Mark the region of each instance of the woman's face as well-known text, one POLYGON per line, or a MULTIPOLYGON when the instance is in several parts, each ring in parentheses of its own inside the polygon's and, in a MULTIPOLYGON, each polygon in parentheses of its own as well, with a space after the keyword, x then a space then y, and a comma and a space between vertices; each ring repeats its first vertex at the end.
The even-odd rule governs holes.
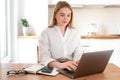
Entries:
POLYGON ((62 8, 56 13, 55 18, 57 22, 57 25, 60 26, 66 27, 70 21, 71 19, 71 10, 69 8, 65 7, 63 8, 62 8))

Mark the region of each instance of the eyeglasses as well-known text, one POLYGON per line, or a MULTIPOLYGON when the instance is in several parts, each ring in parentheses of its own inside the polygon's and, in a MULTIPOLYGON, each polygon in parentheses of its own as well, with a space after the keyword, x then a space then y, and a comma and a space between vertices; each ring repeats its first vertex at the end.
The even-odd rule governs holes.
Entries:
POLYGON ((17 70, 19 71, 13 70, 11 70, 7 72, 7 75, 14 74, 27 74, 27 73, 24 69, 22 70, 17 70))

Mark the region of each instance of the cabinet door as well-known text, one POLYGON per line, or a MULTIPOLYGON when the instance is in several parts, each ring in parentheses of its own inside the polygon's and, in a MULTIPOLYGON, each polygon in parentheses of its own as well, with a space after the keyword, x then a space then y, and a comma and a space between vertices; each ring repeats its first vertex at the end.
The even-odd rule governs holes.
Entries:
POLYGON ((112 63, 116 64, 116 65, 120 66, 120 61, 119 63, 120 59, 120 48, 119 47, 120 43, 120 39, 91 39, 90 41, 90 45, 89 50, 92 51, 106 50, 112 50, 110 49, 114 50, 114 51, 111 57, 109 62, 112 63))
POLYGON ((17 62, 24 63, 37 63, 37 50, 38 40, 36 39, 18 39, 18 56, 19 60, 18 58, 19 61, 17 62))
POLYGON ((111 39, 91 39, 90 42, 90 50, 93 51, 100 50, 104 50, 115 49, 116 45, 116 43, 114 43, 114 39, 110 40, 111 39))
POLYGON ((81 43, 82 43, 84 53, 85 52, 97 51, 106 50, 112 50, 110 49, 114 50, 114 51, 111 57, 109 62, 112 63, 116 64, 116 65, 120 66, 120 61, 119 63, 120 59, 120 46, 119 48, 120 43, 120 39, 82 39, 81 43))

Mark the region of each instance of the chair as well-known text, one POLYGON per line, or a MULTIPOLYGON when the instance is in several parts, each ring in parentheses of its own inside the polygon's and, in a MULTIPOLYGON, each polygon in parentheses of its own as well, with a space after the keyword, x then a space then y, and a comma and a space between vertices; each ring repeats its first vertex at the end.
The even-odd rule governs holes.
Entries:
POLYGON ((39 56, 40 52, 39 51, 39 46, 37 46, 37 62, 40 63, 39 56))

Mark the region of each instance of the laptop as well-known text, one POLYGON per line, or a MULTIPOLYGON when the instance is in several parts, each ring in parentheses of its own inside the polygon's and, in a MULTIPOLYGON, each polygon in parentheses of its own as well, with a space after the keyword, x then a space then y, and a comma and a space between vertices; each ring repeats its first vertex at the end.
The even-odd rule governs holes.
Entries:
POLYGON ((63 74, 69 77, 74 78, 86 76, 93 74, 102 73, 104 70, 113 52, 113 50, 105 50, 103 51, 99 51, 91 52, 83 53, 83 54, 78 64, 78 66, 76 70, 74 71, 68 71, 67 69, 63 70, 65 69, 61 70, 58 70, 58 72, 63 74))

